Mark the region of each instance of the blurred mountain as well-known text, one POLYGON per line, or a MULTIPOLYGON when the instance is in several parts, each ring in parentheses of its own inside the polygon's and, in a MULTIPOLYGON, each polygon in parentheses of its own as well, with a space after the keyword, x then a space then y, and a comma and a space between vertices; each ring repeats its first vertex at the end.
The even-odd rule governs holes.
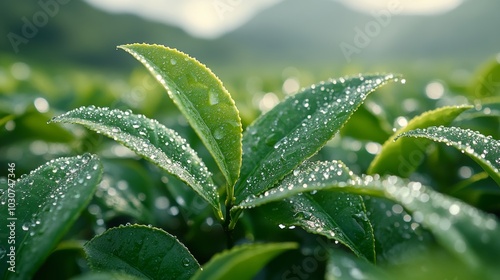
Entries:
POLYGON ((498 34, 500 2, 491 0, 467 1, 460 7, 444 15, 424 16, 402 16, 394 14, 380 22, 372 15, 355 12, 332 0, 288 0, 262 12, 243 27, 216 40, 194 39, 178 28, 156 23, 136 16, 124 14, 111 14, 98 10, 79 0, 52 6, 53 16, 40 6, 41 2, 60 3, 55 0, 49 1, 5 0, 0 2, 0 37, 0 52, 2 56, 48 64, 76 64, 115 69, 129 69, 137 64, 120 51, 116 51, 117 45, 135 42, 156 43, 178 48, 212 67, 265 67, 275 65, 305 65, 310 66, 347 65, 346 48, 350 52, 349 60, 375 64, 390 61, 406 62, 439 59, 483 61, 500 51, 500 38, 498 34), (24 37, 24 42, 14 40, 14 34, 24 37), (27 21, 34 25, 36 31, 29 30, 27 21), (23 36, 23 28, 32 37, 23 36))

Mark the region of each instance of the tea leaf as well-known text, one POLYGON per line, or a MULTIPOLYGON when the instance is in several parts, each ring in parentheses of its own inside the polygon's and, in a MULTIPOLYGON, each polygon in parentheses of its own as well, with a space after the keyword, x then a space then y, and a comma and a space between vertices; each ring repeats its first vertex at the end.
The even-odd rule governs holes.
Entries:
POLYGON ((446 127, 441 126, 437 127, 431 127, 424 129, 418 129, 407 132, 400 135, 396 139, 400 137, 409 137, 430 139, 434 141, 444 143, 449 146, 455 147, 472 158, 476 162, 500 185, 500 141, 495 139, 490 136, 487 137, 477 132, 467 129, 463 129, 456 127, 446 127))
POLYGON ((190 279, 200 267, 198 263, 185 246, 177 240, 177 238, 160 229, 145 226, 135 225, 130 226, 122 226, 110 229, 86 243, 84 247, 86 253, 91 267, 94 271, 113 271, 125 273, 145 279, 190 279))
POLYGON ((94 155, 85 154, 81 156, 62 158, 52 160, 34 170, 27 176, 23 175, 15 182, 8 182, 10 187, 1 194, 0 201, 2 208, 0 212, 0 219, 8 225, 0 231, 0 248, 5 256, 0 263, 1 279, 30 279, 36 271, 77 219, 82 211, 90 201, 101 178, 102 168, 99 159, 94 155), (13 266, 6 261, 10 259, 9 254, 14 256, 14 273, 7 268, 13 266))
POLYGON ((203 270, 199 270, 190 280, 229 279, 248 280, 253 279, 256 274, 271 260, 276 256, 286 250, 295 249, 298 247, 296 243, 270 243, 268 244, 248 244, 235 247, 227 251, 225 251, 214 256, 208 263, 203 266, 203 270))
POLYGON ((158 45, 136 44, 118 46, 139 60, 162 85, 196 132, 212 155, 227 180, 229 194, 232 198, 232 188, 240 173, 242 147, 241 140, 242 126, 240 116, 233 100, 221 82, 207 67, 188 55, 177 50, 158 45))
POLYGON ((128 111, 112 110, 105 108, 92 107, 82 107, 53 118, 51 122, 60 122, 80 124, 92 130, 107 136, 115 140, 166 171, 176 176, 187 184, 212 206, 216 211, 219 217, 223 220, 217 189, 212 180, 210 173, 203 162, 185 140, 174 131, 165 127, 156 121, 149 119, 142 115, 134 115, 128 111))
POLYGON ((386 83, 398 79, 393 75, 373 75, 326 81, 312 86, 295 95, 288 98, 260 117, 243 134, 243 159, 241 176, 235 187, 236 205, 250 195, 258 195, 270 188, 281 179, 304 161, 313 155, 327 143, 342 127, 370 93, 386 83))
POLYGON ((373 230, 366 214, 366 209, 362 199, 359 195, 346 193, 320 192, 315 191, 330 185, 331 181, 346 181, 355 177, 342 162, 307 162, 300 166, 280 182, 275 188, 268 190, 260 196, 250 196, 231 211, 256 207, 269 202, 280 201, 272 204, 268 209, 270 219, 280 224, 280 227, 300 226, 309 232, 322 235, 340 242, 349 248, 359 256, 375 261, 375 244, 373 230), (309 193, 302 193, 310 189, 309 193))
POLYGON ((434 110, 426 112, 410 120, 406 126, 397 131, 384 143, 380 152, 371 163, 367 172, 369 174, 390 174, 402 177, 408 177, 416 168, 419 165, 429 143, 428 141, 414 141, 406 139, 402 139, 399 141, 394 141, 397 136, 402 133, 408 131, 418 128, 423 128, 436 125, 445 125, 451 123, 458 115, 473 107, 468 105, 463 106, 449 107, 444 107, 434 110))

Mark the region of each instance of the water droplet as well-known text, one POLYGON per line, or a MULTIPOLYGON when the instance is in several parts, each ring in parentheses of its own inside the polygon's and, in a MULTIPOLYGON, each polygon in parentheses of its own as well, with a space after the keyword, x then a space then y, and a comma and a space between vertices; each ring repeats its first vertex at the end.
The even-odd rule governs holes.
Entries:
POLYGON ((191 263, 189 259, 188 258, 184 258, 182 261, 182 263, 184 267, 188 267, 190 264, 191 263))
POLYGON ((209 93, 209 104, 211 105, 215 105, 219 103, 219 97, 217 92, 213 89, 211 89, 209 93))
POLYGON ((4 258, 6 254, 6 249, 4 247, 0 247, 0 259, 4 258))
POLYGON ((28 231, 30 227, 30 223, 29 222, 25 222, 22 226, 22 228, 24 231, 28 231))
POLYGON ((214 138, 218 140, 221 140, 224 136, 224 129, 221 125, 220 127, 216 128, 214 132, 213 133, 214 138))
POLYGON ((172 65, 176 65, 177 61, 176 60, 172 58, 173 59, 170 59, 171 66, 172 65))

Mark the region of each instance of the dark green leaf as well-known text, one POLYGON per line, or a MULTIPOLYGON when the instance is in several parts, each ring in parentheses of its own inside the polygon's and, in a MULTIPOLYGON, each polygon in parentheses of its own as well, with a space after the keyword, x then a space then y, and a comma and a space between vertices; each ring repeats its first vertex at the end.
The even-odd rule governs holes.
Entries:
POLYGON ((135 280, 144 279, 139 277, 119 272, 92 272, 76 277, 70 279, 73 280, 135 280))
POLYGON ((179 108, 210 152, 224 175, 228 183, 229 196, 232 197, 232 188, 240 173, 242 147, 241 140, 242 126, 238 111, 233 100, 219 79, 205 66, 196 60, 177 50, 158 45, 136 44, 119 46, 139 60, 166 89, 170 97, 179 108))
POLYGON ((495 139, 490 136, 487 137, 477 132, 467 129, 463 129, 455 127, 446 127, 441 126, 437 127, 431 127, 424 129, 417 129, 402 134, 398 137, 410 137, 430 139, 434 141, 444 143, 449 146, 453 146, 469 156, 474 160, 500 185, 500 141, 495 139))
POLYGON ((233 211, 246 208, 255 207, 273 201, 281 201, 270 205, 269 217, 274 221, 279 222, 281 227, 299 226, 312 233, 319 234, 338 241, 345 245, 358 255, 373 261, 375 260, 375 248, 373 230, 366 214, 366 210, 362 198, 358 195, 344 193, 322 192, 312 191, 303 195, 305 189, 322 189, 333 181, 346 181, 355 177, 342 162, 333 162, 307 162, 297 168, 294 172, 283 179, 275 188, 268 190, 260 196, 250 196, 239 205, 235 207, 233 211))
POLYGON ((89 241, 84 247, 87 254, 89 263, 94 271, 110 271, 123 272, 144 279, 172 279, 177 280, 190 279, 200 267, 198 263, 185 246, 177 240, 177 238, 160 229, 144 226, 134 225, 132 226, 122 226, 110 229, 89 241))
POLYGON ((216 186, 213 183, 210 173, 203 162, 185 140, 174 131, 165 127, 156 121, 149 119, 142 115, 133 115, 129 111, 111 110, 104 108, 96 108, 92 106, 76 109, 54 118, 52 122, 61 122, 81 124, 90 129, 112 138, 163 169, 179 178, 190 186, 214 208, 221 219, 223 218, 216 186))
POLYGON ((11 257, 5 254, 0 263, 0 269, 3 279, 29 279, 62 238, 75 221, 91 199, 101 178, 102 168, 99 160, 96 156, 86 154, 82 156, 53 160, 36 169, 26 176, 22 176, 12 187, 4 191, 0 198, 2 209, 0 213, 0 219, 12 227, 5 227, 0 233, 0 250, 10 255, 12 247, 15 252, 15 274, 6 269, 11 266, 5 261, 11 257), (16 236, 12 240, 10 236, 16 236))
POLYGON ((214 256, 208 263, 203 266, 203 270, 199 270, 191 280, 208 280, 212 279, 223 280, 230 280, 234 279, 243 280, 250 280, 271 260, 276 256, 284 251, 298 248, 297 244, 293 243, 272 243, 268 244, 250 244, 238 246, 214 256))
POLYGON ((450 123, 459 115, 473 106, 463 105, 465 106, 448 107, 444 107, 434 110, 426 112, 410 120, 406 126, 400 129, 384 143, 380 152, 371 163, 367 173, 370 174, 390 174, 402 177, 408 177, 422 161, 429 141, 417 141, 405 139, 401 141, 394 141, 397 135, 410 130, 418 128, 423 128, 435 125, 445 125, 450 123))
POLYGON ((363 102, 368 94, 372 92, 387 82, 397 79, 394 75, 374 75, 354 77, 345 79, 331 80, 314 85, 288 98, 260 117, 245 131, 243 138, 243 146, 244 150, 241 176, 235 187, 236 205, 248 196, 262 193, 271 187, 300 164, 318 151, 337 133, 350 117, 363 102))

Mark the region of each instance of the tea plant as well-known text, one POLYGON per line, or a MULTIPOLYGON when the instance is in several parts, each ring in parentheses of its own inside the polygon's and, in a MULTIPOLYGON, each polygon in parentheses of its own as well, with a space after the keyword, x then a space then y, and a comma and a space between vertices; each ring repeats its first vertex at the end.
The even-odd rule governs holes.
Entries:
MULTIPOLYGON (((442 107, 413 118, 385 142, 365 174, 356 174, 340 160, 316 160, 315 156, 342 128, 370 94, 387 83, 403 81, 398 75, 362 75, 329 80, 310 86, 287 98, 244 129, 235 102, 219 80, 209 69, 184 53, 158 45, 133 44, 118 47, 134 56, 161 84, 209 152, 218 169, 206 164, 186 139, 157 121, 131 111, 90 106, 75 109, 52 119, 51 123, 80 124, 93 131, 113 139, 190 187, 211 209, 224 230, 227 248, 202 265, 176 237, 152 225, 127 224, 108 229, 85 243, 83 247, 91 271, 77 279, 250 279, 254 277, 286 279, 307 279, 324 275, 328 279, 425 279, 429 277, 469 279, 494 279, 500 272, 497 258, 500 251, 500 228, 496 217, 422 183, 407 179, 421 164, 421 160, 433 142, 445 144, 466 154, 484 170, 481 177, 465 182, 462 188, 489 176, 500 186, 500 141, 472 130, 449 125, 459 116, 478 117, 477 111, 470 105, 442 107), (282 233, 259 239, 265 242, 251 242, 253 233, 262 235, 266 231, 265 222, 254 223, 256 218, 265 220, 282 233), (289 239, 289 232, 296 232, 304 238, 289 239), (280 254, 292 257, 290 262, 280 257, 273 261, 280 254)), ((25 279, 33 277, 94 196, 103 173, 103 167, 97 155, 85 154, 51 161, 9 185, 1 196, 2 209, 0 217, 3 222, 15 215, 15 227, 1 233, 0 266, 4 279, 25 279)), ((132 196, 122 201, 122 207, 141 213, 132 196)), ((210 215, 194 208, 196 215, 210 215)), ((187 193, 182 202, 190 200, 187 193)))

